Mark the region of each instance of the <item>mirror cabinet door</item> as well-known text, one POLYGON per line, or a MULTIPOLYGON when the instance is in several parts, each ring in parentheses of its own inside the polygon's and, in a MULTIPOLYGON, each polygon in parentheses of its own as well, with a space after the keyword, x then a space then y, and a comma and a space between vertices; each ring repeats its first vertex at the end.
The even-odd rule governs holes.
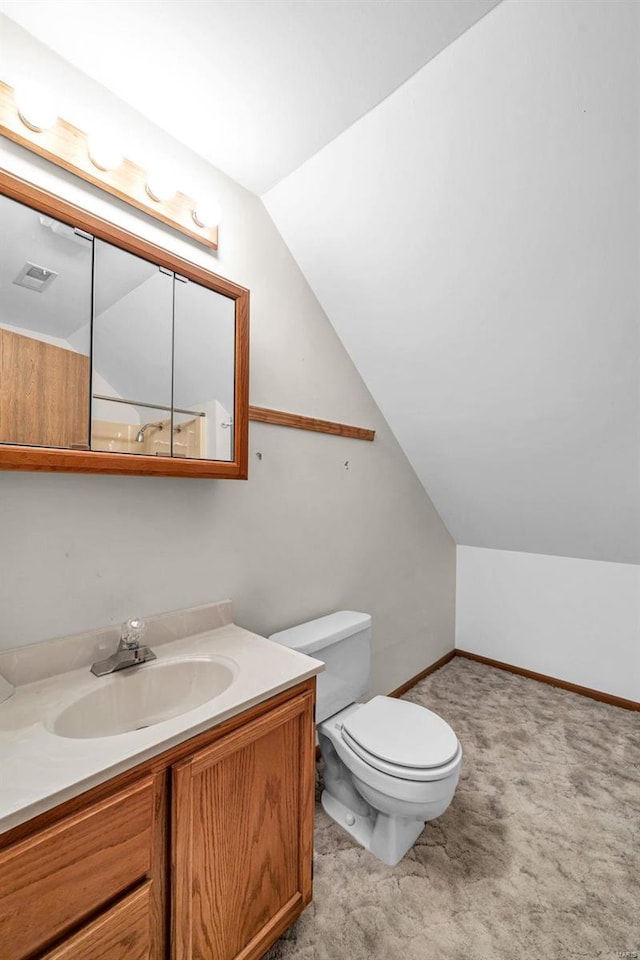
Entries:
POLYGON ((95 239, 91 430, 91 449, 105 452, 167 456, 172 455, 172 390, 173 276, 171 272, 104 241, 95 239))
POLYGON ((93 237, 3 195, 0 203, 0 443, 82 450, 89 450, 89 405, 92 267, 93 237))
POLYGON ((243 478, 247 476, 248 371, 248 291, 0 170, 0 468, 157 475, 243 478))
POLYGON ((234 459, 235 333, 235 300, 176 274, 174 326, 173 456, 185 458, 230 461, 234 459))

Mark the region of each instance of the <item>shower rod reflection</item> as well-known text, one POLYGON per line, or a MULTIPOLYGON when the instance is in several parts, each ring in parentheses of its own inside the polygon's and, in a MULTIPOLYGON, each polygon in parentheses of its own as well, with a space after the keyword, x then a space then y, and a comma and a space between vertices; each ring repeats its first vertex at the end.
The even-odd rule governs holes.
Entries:
POLYGON ((183 414, 187 414, 193 417, 206 417, 206 413, 202 411, 198 411, 161 405, 140 401, 102 395, 92 394, 93 399, 142 407, 157 410, 165 411, 183 414))

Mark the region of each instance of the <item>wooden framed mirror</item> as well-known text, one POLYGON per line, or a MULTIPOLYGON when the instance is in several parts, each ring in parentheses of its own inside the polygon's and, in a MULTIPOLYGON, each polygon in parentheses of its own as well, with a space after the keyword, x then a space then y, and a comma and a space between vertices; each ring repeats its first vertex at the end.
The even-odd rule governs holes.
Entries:
POLYGON ((249 291, 7 173, 0 170, 0 469, 244 479, 248 476, 248 426, 249 291))

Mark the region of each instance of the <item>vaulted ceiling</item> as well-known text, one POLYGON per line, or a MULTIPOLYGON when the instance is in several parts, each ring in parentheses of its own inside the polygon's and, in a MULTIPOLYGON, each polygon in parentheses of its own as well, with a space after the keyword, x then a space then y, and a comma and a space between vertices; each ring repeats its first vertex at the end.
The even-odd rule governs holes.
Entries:
POLYGON ((640 508, 638 492, 638 230, 638 7, 634 0, 505 0, 497 6, 490 0, 299 0, 127 3, 76 2, 0 0, 0 8, 65 57, 249 188, 259 193, 452 534, 458 543, 621 562, 640 562, 640 508))
POLYGON ((499 0, 168 0, 82 0, 0 0, 0 10, 84 72, 243 185, 259 194, 271 187, 366 113, 497 4, 499 0))
POLYGON ((265 196, 265 203, 456 541, 463 544, 622 562, 640 562, 639 403, 639 146, 638 5, 632 2, 523 2, 506 0, 379 106, 265 196))

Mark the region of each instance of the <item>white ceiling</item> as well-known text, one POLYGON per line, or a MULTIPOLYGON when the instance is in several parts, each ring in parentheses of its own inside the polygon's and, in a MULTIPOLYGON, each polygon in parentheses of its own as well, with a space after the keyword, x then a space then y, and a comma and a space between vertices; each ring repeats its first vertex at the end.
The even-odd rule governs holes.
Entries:
POLYGON ((240 183, 259 194, 274 185, 376 105, 500 1, 496 0, 130 0, 116 3, 109 0, 0 0, 0 10, 51 48, 240 183))
POLYGON ((507 0, 374 110, 264 197, 264 202, 458 544, 625 562, 640 562, 640 486, 638 472, 639 160, 638 6, 634 0, 538 3, 507 0))

